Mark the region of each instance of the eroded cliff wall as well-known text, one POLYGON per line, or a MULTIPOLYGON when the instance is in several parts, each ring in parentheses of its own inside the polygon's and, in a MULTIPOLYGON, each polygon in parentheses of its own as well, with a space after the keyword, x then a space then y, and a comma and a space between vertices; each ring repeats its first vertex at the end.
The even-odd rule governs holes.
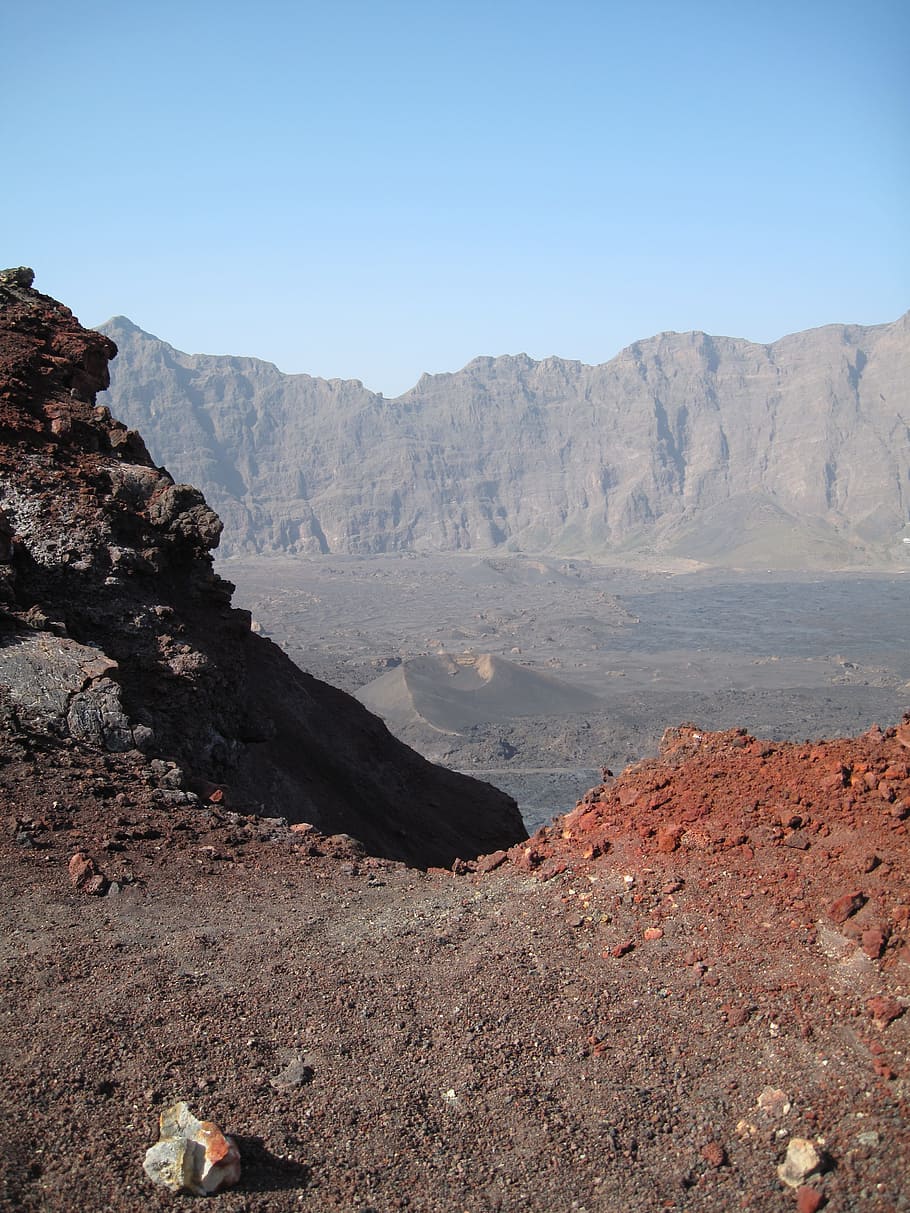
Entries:
POLYGON ((869 327, 835 325, 792 335, 770 345, 697 333, 667 333, 636 343, 602 366, 519 356, 476 359, 458 373, 423 377, 410 392, 390 401, 359 383, 283 374, 270 364, 250 359, 183 354, 120 317, 102 328, 122 349, 107 399, 115 415, 142 429, 155 456, 203 489, 227 524, 226 550, 369 553, 408 550, 512 549, 596 556, 633 551, 663 552, 711 561, 840 564, 898 555, 910 515, 910 314, 891 324, 869 327))

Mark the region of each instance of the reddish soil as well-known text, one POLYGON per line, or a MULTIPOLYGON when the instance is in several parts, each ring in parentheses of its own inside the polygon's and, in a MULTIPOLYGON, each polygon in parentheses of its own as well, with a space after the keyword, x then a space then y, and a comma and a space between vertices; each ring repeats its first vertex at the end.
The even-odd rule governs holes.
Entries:
POLYGON ((764 1210, 809 1209, 819 1195, 829 1210, 909 1209, 910 1137, 907 1125, 910 877, 907 826, 910 727, 820 745, 763 744, 734 731, 710 736, 688 725, 669 733, 662 756, 589 793, 573 813, 509 853, 429 874, 365 855, 354 841, 233 814, 223 803, 171 809, 132 755, 101 755, 72 744, 9 744, 0 772, 5 827, 0 847, 5 920, 0 1048, 3 1059, 0 1202, 5 1209, 168 1209, 176 1198, 152 1187, 140 1167, 162 1107, 179 1096, 238 1138, 245 1167, 239 1188, 214 1198, 225 1210, 764 1210), (780 1183, 776 1170, 793 1135, 822 1142, 828 1165, 800 1194, 780 1183), (94 896, 70 882, 69 859, 81 851, 116 888, 94 896))

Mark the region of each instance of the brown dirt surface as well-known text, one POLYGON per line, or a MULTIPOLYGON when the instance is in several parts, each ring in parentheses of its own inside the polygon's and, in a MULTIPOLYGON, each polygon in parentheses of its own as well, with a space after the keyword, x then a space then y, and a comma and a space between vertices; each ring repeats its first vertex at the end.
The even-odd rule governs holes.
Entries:
POLYGON ((72 743, 8 744, 0 771, 4 825, 0 853, 4 921, 0 1205, 32 1210, 171 1208, 176 1199, 151 1185, 140 1168, 162 1108, 178 1097, 237 1137, 244 1165, 240 1187, 215 1198, 224 1210, 516 1210, 793 1209, 798 1197, 776 1174, 791 1136, 820 1142, 826 1170, 807 1181, 834 1211, 908 1209, 908 879, 906 814, 910 726, 899 728, 811 747, 761 743, 737 731, 711 735, 686 725, 668 734, 663 755, 590 792, 573 812, 513 851, 430 874, 366 856, 355 841, 229 812, 216 801, 174 808, 131 755, 101 755, 72 743), (79 852, 113 885, 100 897, 72 884, 68 865, 79 852))

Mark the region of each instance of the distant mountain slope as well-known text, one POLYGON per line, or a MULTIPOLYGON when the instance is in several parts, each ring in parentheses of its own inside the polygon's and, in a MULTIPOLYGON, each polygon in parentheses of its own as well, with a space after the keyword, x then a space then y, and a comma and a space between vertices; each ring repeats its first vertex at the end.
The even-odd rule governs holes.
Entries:
POLYGON ((722 563, 841 564, 902 552, 901 540, 910 519, 910 313, 893 323, 871 327, 834 325, 791 335, 768 346, 700 333, 666 333, 634 344, 600 367, 523 355, 476 359, 457 373, 422 377, 414 389, 391 401, 358 383, 285 374, 256 359, 183 354, 120 317, 101 327, 119 348, 107 401, 115 416, 142 430, 153 454, 182 479, 199 485, 225 522, 224 550, 370 553, 400 550, 519 549, 596 556, 642 549, 722 563))

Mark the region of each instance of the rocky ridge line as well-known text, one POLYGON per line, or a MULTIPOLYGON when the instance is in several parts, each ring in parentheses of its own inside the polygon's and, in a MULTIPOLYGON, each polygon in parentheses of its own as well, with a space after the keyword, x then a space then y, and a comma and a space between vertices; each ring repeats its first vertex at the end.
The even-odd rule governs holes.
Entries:
POLYGON ((665 333, 635 344, 596 367, 554 357, 536 361, 524 355, 476 359, 454 374, 425 375, 413 389, 390 401, 359 383, 286 374, 258 359, 185 354, 120 317, 101 327, 122 348, 108 397, 115 414, 140 427, 157 456, 202 488, 229 526, 226 552, 349 553, 511 550, 616 559, 655 554, 718 564, 770 567, 836 567, 905 560, 910 510, 905 471, 910 459, 910 312, 894 323, 876 326, 834 325, 791 335, 769 345, 698 333, 665 333))
POLYGON ((288 819, 355 836, 378 854, 425 864, 443 862, 524 835, 515 803, 491 787, 433 766, 393 739, 384 726, 351 698, 299 671, 275 645, 251 632, 249 615, 230 606, 232 586, 214 573, 210 552, 219 542, 221 523, 199 492, 154 465, 139 435, 114 419, 96 397, 108 384, 108 363, 117 351, 108 337, 82 327, 67 307, 34 290, 32 271, 20 267, 0 274, 0 706, 8 735, 133 755, 138 768, 153 758, 176 764, 169 791, 182 804, 217 788, 234 810, 276 805, 288 819))

